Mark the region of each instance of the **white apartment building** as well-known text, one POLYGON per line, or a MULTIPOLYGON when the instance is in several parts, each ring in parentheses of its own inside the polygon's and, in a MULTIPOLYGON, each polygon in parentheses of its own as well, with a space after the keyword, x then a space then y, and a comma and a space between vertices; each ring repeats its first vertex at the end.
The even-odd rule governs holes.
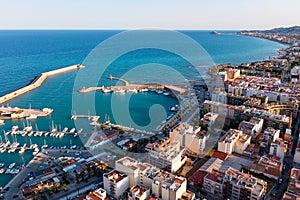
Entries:
POLYGON ((202 153, 204 151, 207 137, 205 133, 206 132, 200 131, 200 127, 195 130, 194 130, 192 126, 186 123, 182 123, 170 132, 170 138, 175 141, 179 141, 180 142, 180 146, 185 148, 189 150, 198 155, 202 153))
POLYGON ((280 130, 275 130, 275 129, 271 127, 267 127, 264 132, 264 133, 263 137, 265 141, 270 141, 275 142, 276 140, 277 139, 278 139, 280 134, 280 130))
POLYGON ((113 196, 114 198, 119 199, 129 187, 129 180, 128 176, 116 170, 113 170, 113 171, 103 174, 103 178, 104 190, 106 190, 109 194, 113 196))
POLYGON ((260 179, 256 178, 251 175, 244 173, 230 167, 229 168, 225 173, 225 175, 223 183, 223 194, 229 199, 234 200, 245 199, 258 200, 263 199, 264 196, 266 192, 267 186, 267 182, 264 181, 260 179))
POLYGON ((179 141, 168 138, 169 139, 165 139, 159 143, 151 143, 146 146, 147 156, 147 162, 161 169, 164 169, 173 173, 180 169, 184 164, 186 160, 186 156, 183 156, 184 148, 181 148, 180 143, 179 141))

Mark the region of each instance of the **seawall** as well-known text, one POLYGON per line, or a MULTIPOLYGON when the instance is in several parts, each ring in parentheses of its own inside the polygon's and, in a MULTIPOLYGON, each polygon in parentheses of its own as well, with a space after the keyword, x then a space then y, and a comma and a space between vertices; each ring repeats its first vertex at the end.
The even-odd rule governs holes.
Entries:
POLYGON ((41 86, 47 78, 53 76, 64 73, 80 69, 84 68, 84 66, 77 64, 78 65, 74 65, 58 69, 43 73, 36 79, 31 83, 28 85, 24 87, 9 93, 0 97, 0 104, 1 104, 8 101, 20 96, 24 94, 41 86))

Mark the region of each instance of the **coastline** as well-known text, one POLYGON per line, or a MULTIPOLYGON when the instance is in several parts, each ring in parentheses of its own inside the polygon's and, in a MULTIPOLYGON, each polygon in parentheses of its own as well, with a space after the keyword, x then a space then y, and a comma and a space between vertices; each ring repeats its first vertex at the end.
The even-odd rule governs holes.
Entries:
POLYGON ((292 44, 289 44, 289 43, 278 40, 271 38, 272 39, 261 36, 247 33, 248 32, 239 31, 241 32, 236 32, 237 35, 246 36, 250 37, 257 38, 264 40, 275 42, 276 42, 285 46, 287 46, 287 48, 291 47, 292 44))

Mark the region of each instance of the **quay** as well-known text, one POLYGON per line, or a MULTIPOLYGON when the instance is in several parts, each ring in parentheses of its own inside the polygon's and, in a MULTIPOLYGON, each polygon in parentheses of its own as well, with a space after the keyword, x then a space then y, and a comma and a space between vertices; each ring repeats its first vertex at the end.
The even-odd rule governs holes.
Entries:
POLYGON ((98 121, 100 118, 100 116, 96 116, 84 115, 72 115, 71 118, 72 120, 76 120, 78 118, 84 118, 91 119, 93 121, 98 121))
MULTIPOLYGON (((111 86, 110 85, 109 90, 113 91, 120 90, 134 90, 151 89, 155 89, 168 90, 176 93, 181 95, 186 93, 187 92, 186 89, 176 86, 172 85, 168 85, 150 84, 131 84, 127 81, 123 79, 115 77, 114 78, 111 74, 108 78, 111 80, 116 80, 120 81, 124 83, 124 85, 115 86, 111 86)), ((89 88, 84 87, 80 90, 78 92, 85 93, 96 91, 99 90, 99 91, 103 91, 106 89, 108 89, 103 86, 101 87, 87 87, 89 88)))
POLYGON ((4 103, 26 93, 39 87, 44 83, 47 78, 53 76, 64 73, 80 69, 84 68, 84 66, 79 64, 75 65, 74 65, 58 69, 43 73, 40 75, 35 79, 28 85, 22 88, 7 94, 0 97, 0 104, 4 103))
POLYGON ((29 118, 33 116, 34 116, 34 118, 40 117, 44 117, 50 115, 53 111, 53 109, 45 108, 41 110, 34 109, 28 108, 30 109, 26 109, 15 107, 6 107, 2 106, 1 108, 0 106, 0 120, 7 120, 25 118, 29 118))

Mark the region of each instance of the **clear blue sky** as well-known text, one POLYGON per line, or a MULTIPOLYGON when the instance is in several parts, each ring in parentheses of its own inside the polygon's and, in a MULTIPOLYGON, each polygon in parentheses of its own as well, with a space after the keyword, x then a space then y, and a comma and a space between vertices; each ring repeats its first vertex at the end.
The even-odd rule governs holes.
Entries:
POLYGON ((300 25, 300 0, 0 0, 1 11, 0 20, 0 29, 125 29, 148 28, 185 29, 203 29, 210 30, 214 29, 221 30, 229 29, 233 30, 244 29, 266 29, 281 26, 287 26, 300 25))

